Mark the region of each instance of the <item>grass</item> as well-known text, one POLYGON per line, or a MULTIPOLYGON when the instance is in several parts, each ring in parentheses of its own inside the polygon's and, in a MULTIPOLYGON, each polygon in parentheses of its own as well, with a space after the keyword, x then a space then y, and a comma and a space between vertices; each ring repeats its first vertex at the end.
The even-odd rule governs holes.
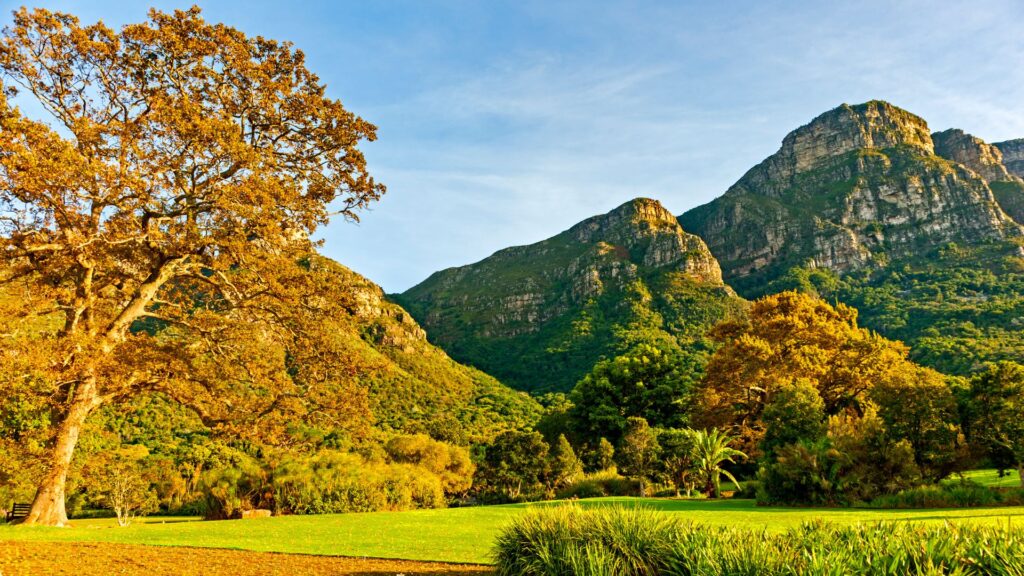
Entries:
MULTIPOLYGON (((988 487, 1011 488, 1021 487, 1018 471, 1013 470, 1006 471, 1005 475, 1000 477, 997 470, 993 469, 987 469, 983 470, 973 470, 964 473, 964 477, 967 479, 988 487)), ((954 477, 950 482, 955 482, 958 480, 954 477)))
POLYGON ((682 521, 680 515, 660 513, 640 508, 607 507, 603 509, 569 506, 543 508, 521 515, 500 534, 496 547, 497 576, 561 576, 567 574, 582 576, 742 576, 755 574, 769 576, 834 576, 838 574, 892 576, 955 574, 963 576, 1019 576, 1024 573, 1024 527, 999 526, 931 525, 896 522, 849 525, 811 523, 776 534, 743 527, 713 527, 682 521))
MULTIPOLYGON (((0 526, 0 541, 81 541, 203 547, 328 555, 358 556, 471 563, 489 563, 492 546, 501 530, 528 508, 555 505, 559 503, 530 504, 413 511, 310 516, 288 516, 264 519, 202 522, 193 519, 153 517, 126 528, 118 528, 113 519, 74 520, 72 529, 0 526)), ((1024 525, 1024 507, 923 510, 812 509, 758 507, 750 500, 723 500, 717 501, 622 498, 601 498, 579 502, 585 508, 614 505, 627 506, 642 505, 680 518, 714 526, 743 526, 779 533, 808 521, 819 519, 840 524, 872 523, 882 520, 910 521, 934 524, 946 521, 988 525, 1024 525)))

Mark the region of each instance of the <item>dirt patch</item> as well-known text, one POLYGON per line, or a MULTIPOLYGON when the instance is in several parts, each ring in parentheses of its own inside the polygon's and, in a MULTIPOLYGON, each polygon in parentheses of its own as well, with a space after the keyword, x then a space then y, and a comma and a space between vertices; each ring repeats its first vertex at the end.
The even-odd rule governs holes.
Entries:
POLYGON ((144 574, 148 576, 176 575, 205 576, 255 576, 315 574, 320 575, 367 576, 426 575, 441 574, 473 576, 493 573, 489 567, 481 566, 390 560, 368 559, 194 548, 94 543, 0 542, 0 576, 46 575, 93 576, 144 574))

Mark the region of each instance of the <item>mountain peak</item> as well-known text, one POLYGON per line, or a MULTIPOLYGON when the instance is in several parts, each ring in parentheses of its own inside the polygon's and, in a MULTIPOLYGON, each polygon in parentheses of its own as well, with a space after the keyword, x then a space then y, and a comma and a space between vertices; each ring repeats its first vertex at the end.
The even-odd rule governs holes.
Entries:
POLYGON ((794 130, 785 136, 777 152, 747 172, 726 194, 753 193, 775 197, 791 186, 795 178, 852 153, 870 149, 876 150, 905 147, 930 155, 935 150, 927 123, 920 117, 884 101, 874 100, 858 105, 843 104, 814 118, 811 122, 794 130))
POLYGON ((1008 181, 1013 178, 1003 163, 1003 155, 999 148, 959 129, 949 129, 932 135, 936 154, 945 158, 961 164, 972 170, 989 182, 1008 181))
POLYGON ((568 232, 576 236, 577 240, 581 242, 600 240, 620 242, 630 242, 632 237, 643 234, 647 231, 679 228, 679 224, 674 215, 657 200, 639 197, 626 202, 607 213, 589 218, 572 227, 568 232))
POLYGON ((675 217, 655 199, 636 198, 602 215, 594 216, 553 237, 531 245, 506 248, 477 263, 441 271, 396 297, 456 359, 470 363, 523 388, 549 387, 566 391, 602 356, 609 356, 638 336, 635 330, 677 343, 705 329, 738 305, 734 292, 723 284, 719 265, 701 238, 685 232, 675 217), (695 298, 703 303, 689 309, 695 298), (534 351, 528 355, 518 353, 519 349, 534 351))
POLYGON ((1024 178, 1024 138, 992 144, 1000 150, 1003 156, 1003 162, 1009 172, 1019 177, 1024 178))
POLYGON ((885 102, 873 101, 858 105, 843 105, 827 112, 787 135, 779 151, 748 171, 724 196, 679 216, 683 227, 701 236, 724 267, 726 279, 743 294, 755 295, 771 280, 794 266, 807 265, 846 272, 909 256, 948 242, 994 242, 1022 232, 998 205, 993 190, 979 170, 1000 167, 993 147, 958 131, 938 133, 944 151, 956 158, 952 162, 935 154, 935 144, 924 119, 885 102))
POLYGON ((925 120, 903 109, 881 100, 873 100, 862 104, 854 105, 844 104, 820 115, 810 122, 787 135, 783 142, 783 149, 789 144, 794 148, 798 168, 811 166, 821 157, 834 156, 862 148, 889 148, 903 145, 916 147, 931 152, 933 147, 929 128, 925 120))

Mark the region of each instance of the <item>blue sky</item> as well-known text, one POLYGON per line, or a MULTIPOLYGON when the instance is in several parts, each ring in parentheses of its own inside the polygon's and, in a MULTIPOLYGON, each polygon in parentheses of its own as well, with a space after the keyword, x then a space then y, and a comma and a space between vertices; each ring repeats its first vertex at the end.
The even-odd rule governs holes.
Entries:
MULTIPOLYGON (((775 151, 786 133, 839 104, 884 98, 924 117, 934 130, 958 126, 991 142, 1024 136, 1024 2, 682 2, 426 1, 267 2, 250 0, 199 2, 208 20, 226 22, 248 33, 292 41, 307 54, 309 65, 350 109, 379 126, 379 141, 364 146, 373 174, 388 186, 388 195, 356 224, 337 221, 322 231, 326 253, 392 291, 403 291, 438 269, 476 261, 505 246, 537 242, 638 195, 657 198, 676 214, 715 198, 758 161, 775 151)), ((145 19, 146 2, 41 2, 37 4, 114 25, 145 19)), ((186 7, 194 2, 153 2, 162 9, 186 7)), ((22 3, 1 2, 5 15, 22 3)))

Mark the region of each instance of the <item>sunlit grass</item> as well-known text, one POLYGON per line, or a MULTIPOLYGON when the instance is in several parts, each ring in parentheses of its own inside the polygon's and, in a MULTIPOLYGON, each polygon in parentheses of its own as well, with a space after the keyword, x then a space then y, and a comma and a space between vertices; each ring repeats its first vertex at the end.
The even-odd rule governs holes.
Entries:
MULTIPOLYGON (((988 469, 984 470, 973 470, 964 473, 964 477, 967 479, 989 487, 1021 487, 1019 472, 1013 470, 1004 471, 1004 476, 1000 477, 997 470, 993 469, 988 469)), ((956 481, 956 477, 954 479, 949 481, 956 481)))
MULTIPOLYGON (((191 519, 152 517, 126 528, 119 528, 113 519, 74 520, 72 529, 13 527, 0 526, 0 540, 92 541, 179 546, 193 546, 298 553, 488 563, 492 546, 501 529, 530 506, 551 506, 559 503, 531 504, 413 511, 310 516, 288 516, 264 519, 204 522, 191 519)), ((778 533, 807 521, 819 519, 842 524, 873 522, 883 520, 937 523, 948 521, 989 525, 1024 525, 1024 507, 927 510, 808 509, 759 507, 751 500, 681 500, 625 498, 603 498, 579 501, 585 507, 616 505, 631 506, 640 505, 708 525, 752 527, 778 533)))

